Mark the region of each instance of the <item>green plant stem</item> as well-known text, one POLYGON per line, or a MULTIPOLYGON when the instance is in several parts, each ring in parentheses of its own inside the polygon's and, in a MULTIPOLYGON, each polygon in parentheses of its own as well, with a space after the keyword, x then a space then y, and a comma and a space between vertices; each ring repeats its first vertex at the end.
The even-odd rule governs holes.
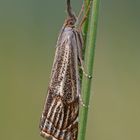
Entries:
MULTIPOLYGON (((88 13, 86 21, 84 22, 83 29, 83 35, 84 43, 83 54, 83 58, 84 58, 86 46, 86 41, 88 29, 89 21, 89 15, 88 13)), ((87 3, 88 5, 89 3, 89 0, 88 1, 88 2, 84 1, 85 11, 84 11, 85 13, 88 7, 87 3)))
MULTIPOLYGON (((87 68, 87 73, 91 75, 92 75, 93 71, 94 54, 95 50, 96 39, 97 29, 98 14, 99 8, 99 1, 101 0, 93 0, 92 6, 91 9, 91 16, 89 18, 89 24, 86 40, 86 44, 85 57, 85 61, 84 61, 87 68)), ((80 115, 80 120, 78 140, 85 140, 86 129, 87 123, 88 111, 88 107, 82 107, 81 106, 80 115)), ((91 79, 86 78, 88 77, 83 76, 82 81, 82 96, 83 100, 86 105, 87 106, 89 105, 90 94, 91 84, 91 79)))

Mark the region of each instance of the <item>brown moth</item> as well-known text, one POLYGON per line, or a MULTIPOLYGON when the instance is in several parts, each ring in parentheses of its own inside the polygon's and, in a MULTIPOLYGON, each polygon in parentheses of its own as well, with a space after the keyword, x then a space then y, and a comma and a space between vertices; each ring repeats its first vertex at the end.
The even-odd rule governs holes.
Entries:
POLYGON ((56 51, 51 75, 51 80, 49 84, 47 97, 45 103, 40 123, 40 135, 50 140, 77 140, 78 130, 78 121, 79 107, 81 99, 80 83, 79 74, 79 67, 81 67, 85 75, 88 76, 84 71, 83 67, 82 56, 83 39, 82 37, 81 30, 78 30, 75 26, 77 19, 71 8, 70 1, 71 0, 67 0, 67 10, 68 16, 61 30, 60 34, 58 38, 56 51))

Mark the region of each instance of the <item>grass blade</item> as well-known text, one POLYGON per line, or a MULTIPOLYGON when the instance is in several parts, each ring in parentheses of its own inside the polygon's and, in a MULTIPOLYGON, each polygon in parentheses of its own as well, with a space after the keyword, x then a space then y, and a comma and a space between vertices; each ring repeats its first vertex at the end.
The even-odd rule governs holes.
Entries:
MULTIPOLYGON (((91 8, 91 14, 88 21, 88 31, 86 35, 86 46, 85 55, 85 59, 84 63, 86 64, 87 70, 87 74, 88 72, 91 76, 93 72, 93 69, 94 55, 96 42, 97 26, 98 17, 99 5, 99 1, 101 0, 93 0, 93 2, 91 8)), ((80 122, 79 131, 78 140, 85 140, 86 129, 87 123, 88 111, 88 107, 82 107, 81 106, 80 115, 80 122)), ((82 81, 82 96, 84 103, 88 106, 89 104, 90 94, 91 84, 91 80, 86 77, 83 76, 82 81)))

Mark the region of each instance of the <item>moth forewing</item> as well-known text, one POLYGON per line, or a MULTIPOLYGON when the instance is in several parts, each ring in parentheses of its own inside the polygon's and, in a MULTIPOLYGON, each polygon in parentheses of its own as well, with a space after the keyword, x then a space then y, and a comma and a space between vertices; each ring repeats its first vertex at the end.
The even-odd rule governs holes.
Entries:
POLYGON ((79 103, 80 85, 79 81, 78 60, 79 55, 78 44, 79 38, 77 38, 78 32, 74 29, 70 27, 65 27, 59 39, 58 45, 56 49, 55 59, 54 62, 52 70, 51 80, 49 85, 47 99, 45 104, 43 113, 41 121, 41 134, 45 137, 53 137, 59 140, 59 139, 66 140, 76 140, 78 131, 78 123, 79 103))

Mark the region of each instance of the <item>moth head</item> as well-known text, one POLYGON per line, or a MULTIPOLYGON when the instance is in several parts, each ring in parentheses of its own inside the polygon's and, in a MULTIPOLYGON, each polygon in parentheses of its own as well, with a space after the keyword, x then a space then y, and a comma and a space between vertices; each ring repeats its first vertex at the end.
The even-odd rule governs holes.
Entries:
POLYGON ((68 18, 65 23, 66 26, 73 27, 75 26, 76 19, 74 18, 68 18))

